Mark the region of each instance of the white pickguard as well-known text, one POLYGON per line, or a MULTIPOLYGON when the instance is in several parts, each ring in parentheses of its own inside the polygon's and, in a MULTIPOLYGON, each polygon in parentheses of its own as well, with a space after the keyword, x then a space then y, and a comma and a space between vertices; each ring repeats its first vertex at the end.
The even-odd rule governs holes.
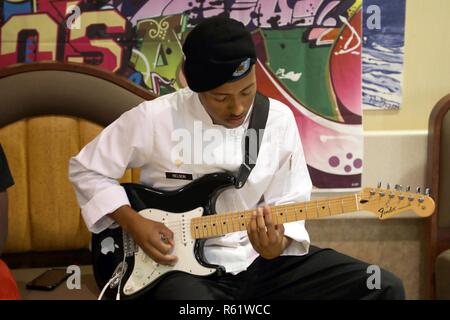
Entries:
POLYGON ((147 286, 165 273, 172 271, 181 271, 197 275, 210 275, 217 270, 213 268, 207 268, 199 264, 195 257, 194 252, 195 239, 191 238, 190 222, 192 218, 202 216, 203 212, 202 207, 183 213, 172 213, 156 209, 146 209, 139 212, 145 218, 160 222, 169 227, 174 232, 174 248, 172 254, 178 257, 177 263, 173 266, 161 265, 152 260, 140 247, 134 255, 134 267, 132 273, 125 283, 124 290, 124 295, 131 295, 136 293, 147 286))

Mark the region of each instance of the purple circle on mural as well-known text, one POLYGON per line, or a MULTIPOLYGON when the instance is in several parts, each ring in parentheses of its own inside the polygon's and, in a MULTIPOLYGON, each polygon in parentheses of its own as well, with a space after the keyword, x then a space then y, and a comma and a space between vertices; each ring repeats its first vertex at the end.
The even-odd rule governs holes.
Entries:
POLYGON ((348 165, 344 167, 345 172, 350 172, 352 168, 350 168, 352 167, 348 165))
POLYGON ((335 167, 337 167, 340 163, 340 161, 338 157, 337 156, 333 156, 329 158, 329 162, 330 166, 335 167))
POLYGON ((362 167, 362 160, 360 159, 355 159, 353 163, 354 167, 359 169, 360 168, 362 167))
POLYGON ((352 159, 353 157, 352 153, 347 153, 346 157, 348 158, 346 159, 352 159))

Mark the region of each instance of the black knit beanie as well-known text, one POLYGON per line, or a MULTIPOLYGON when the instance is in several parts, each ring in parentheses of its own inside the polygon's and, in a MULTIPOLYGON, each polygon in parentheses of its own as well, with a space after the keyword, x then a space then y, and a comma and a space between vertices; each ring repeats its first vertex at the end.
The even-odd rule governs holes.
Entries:
POLYGON ((233 19, 221 16, 214 16, 203 20, 189 33, 183 45, 183 50, 185 58, 183 69, 189 88, 196 92, 208 91, 230 81, 235 81, 247 75, 256 60, 256 52, 251 34, 242 23, 233 19))

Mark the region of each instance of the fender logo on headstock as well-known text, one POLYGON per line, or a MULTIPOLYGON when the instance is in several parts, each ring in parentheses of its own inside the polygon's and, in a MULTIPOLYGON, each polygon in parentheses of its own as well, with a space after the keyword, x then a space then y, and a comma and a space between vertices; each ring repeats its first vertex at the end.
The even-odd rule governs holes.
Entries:
POLYGON ((389 208, 381 208, 377 211, 380 213, 380 218, 381 218, 385 215, 395 212, 399 212, 398 211, 406 208, 409 206, 404 206, 399 208, 395 207, 389 206, 389 208))
POLYGON ((390 208, 385 210, 385 208, 381 208, 377 211, 380 213, 380 218, 381 218, 386 214, 392 213, 392 212, 396 211, 396 208, 394 207, 388 207, 390 208))

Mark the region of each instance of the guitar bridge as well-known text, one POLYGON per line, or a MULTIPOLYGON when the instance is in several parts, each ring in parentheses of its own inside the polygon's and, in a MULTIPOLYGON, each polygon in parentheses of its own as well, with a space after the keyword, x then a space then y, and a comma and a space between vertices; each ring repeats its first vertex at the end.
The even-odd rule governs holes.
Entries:
POLYGON ((132 238, 127 232, 123 231, 122 236, 123 234, 123 245, 125 257, 130 257, 134 255, 138 250, 138 246, 132 238))

